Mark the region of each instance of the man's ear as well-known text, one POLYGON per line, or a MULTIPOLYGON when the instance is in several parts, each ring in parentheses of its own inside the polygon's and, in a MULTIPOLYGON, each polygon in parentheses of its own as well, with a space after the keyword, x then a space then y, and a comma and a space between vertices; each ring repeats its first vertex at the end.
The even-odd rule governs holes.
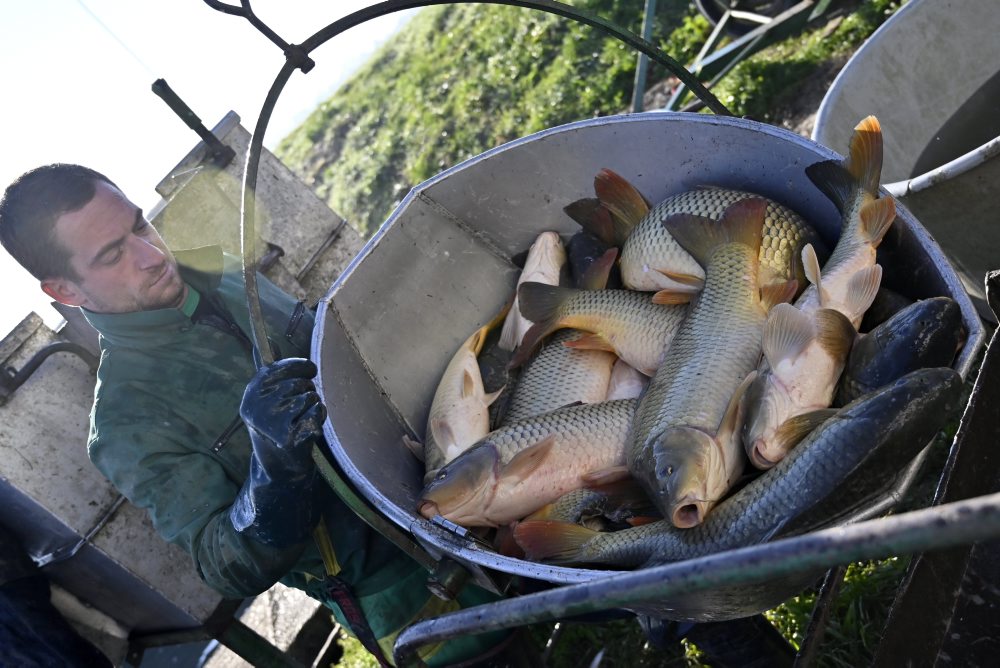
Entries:
POLYGON ((86 303, 86 298, 74 282, 63 278, 57 278, 55 279, 44 279, 40 284, 42 291, 56 301, 69 306, 80 306, 86 303))

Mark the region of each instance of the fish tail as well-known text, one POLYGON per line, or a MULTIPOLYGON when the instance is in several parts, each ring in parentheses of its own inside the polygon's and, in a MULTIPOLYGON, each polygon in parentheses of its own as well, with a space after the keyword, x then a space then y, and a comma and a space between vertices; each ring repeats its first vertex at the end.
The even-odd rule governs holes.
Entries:
POLYGON ((514 539, 524 552, 527 559, 534 561, 546 561, 552 563, 570 563, 582 561, 582 553, 586 546, 599 532, 573 523, 547 520, 528 520, 518 524, 514 530, 514 539))
POLYGON ((564 212, 572 219, 579 224, 581 228, 595 237, 608 246, 614 246, 619 245, 616 240, 615 223, 609 210, 597 198, 584 198, 573 202, 563 208, 564 212))
POLYGON ((614 227, 616 245, 622 245, 632 231, 648 213, 651 207, 649 203, 635 187, 620 175, 606 167, 599 172, 594 181, 594 189, 599 201, 610 212, 614 227))
POLYGON ((706 266, 713 251, 720 245, 731 243, 742 243, 753 250, 753 258, 757 257, 762 239, 764 219, 766 211, 766 202, 759 198, 748 198, 729 205, 718 222, 706 217, 687 214, 677 214, 666 217, 661 223, 676 241, 702 266, 706 266))
POLYGON ((874 116, 864 118, 855 128, 849 147, 849 155, 842 163, 834 160, 820 162, 806 167, 806 174, 810 179, 837 207, 843 215, 854 192, 859 188, 871 198, 877 198, 883 160, 883 140, 880 124, 874 116))
POLYGON ((579 290, 546 285, 542 283, 525 282, 518 289, 518 301, 521 314, 527 319, 535 323, 525 334, 510 363, 511 369, 519 366, 527 360, 544 337, 559 328, 562 308, 566 301, 576 294, 579 290))
POLYGON ((877 196, 883 162, 883 139, 881 127, 876 117, 871 115, 864 119, 855 126, 850 144, 849 155, 844 164, 846 169, 865 191, 874 197, 877 196))

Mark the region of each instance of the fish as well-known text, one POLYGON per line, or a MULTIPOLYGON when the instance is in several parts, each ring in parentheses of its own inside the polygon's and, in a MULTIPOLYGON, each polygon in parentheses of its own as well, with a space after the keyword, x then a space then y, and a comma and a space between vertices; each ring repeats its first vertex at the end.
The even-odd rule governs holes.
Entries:
POLYGON ((666 520, 604 534, 565 522, 525 521, 515 526, 514 537, 529 559, 556 564, 587 564, 623 568, 639 568, 700 557, 831 526, 865 499, 887 479, 898 473, 928 442, 960 405, 962 386, 961 375, 949 368, 920 369, 854 401, 821 425, 775 467, 763 473, 720 504, 697 528, 679 530, 666 520))
MULTIPOLYGON (((570 491, 585 486, 588 474, 597 471, 604 472, 624 466, 626 438, 636 406, 636 399, 571 406, 511 424, 489 434, 464 453, 441 468, 421 492, 417 510, 426 519, 439 515, 464 527, 497 527, 519 520, 570 491)), ((604 477, 590 482, 610 482, 614 478, 604 477)))
POLYGON ((859 328, 859 333, 867 333, 890 318, 904 308, 914 303, 914 300, 888 288, 881 284, 875 299, 867 310, 859 328))
POLYGON ((613 263, 607 267, 608 275, 605 279, 603 284, 587 286, 593 282, 591 267, 603 259, 613 247, 587 232, 582 230, 572 236, 566 245, 567 257, 567 262, 574 287, 589 289, 622 288, 620 274, 617 270, 617 263, 613 263))
POLYGON ((778 304, 769 312, 762 336, 764 360, 746 394, 747 413, 742 432, 744 448, 753 466, 759 469, 767 469, 775 465, 806 435, 829 416, 834 393, 856 333, 854 328, 844 315, 833 309, 822 309, 806 313, 788 304, 778 304))
POLYGON ((896 217, 895 200, 890 196, 878 198, 883 155, 883 141, 880 123, 873 115, 864 119, 855 127, 850 144, 849 155, 843 162, 832 160, 815 163, 806 168, 806 175, 836 206, 842 217, 841 235, 829 258, 822 267, 822 280, 811 280, 811 284, 795 302, 796 307, 804 311, 826 308, 835 308, 846 316, 857 330, 864 314, 858 305, 866 303, 865 310, 873 301, 857 297, 857 293, 870 291, 874 294, 881 279, 881 267, 876 262, 876 250, 896 217))
POLYGON ((647 522, 660 518, 642 489, 631 477, 601 485, 574 490, 565 494, 526 517, 524 521, 546 520, 576 523, 597 530, 609 530, 647 522))
MULTIPOLYGON (((525 282, 535 282, 551 285, 559 285, 561 270, 567 259, 566 251, 557 232, 547 231, 539 235, 529 249, 526 261, 518 281, 518 286, 525 282)), ((502 350, 513 351, 532 324, 521 315, 515 295, 514 303, 508 314, 501 331, 499 346, 502 350)))
MULTIPOLYGON (((573 342, 584 336, 583 332, 573 329, 563 329, 548 337, 537 353, 522 367, 513 367, 510 373, 521 371, 501 424, 506 424, 575 403, 596 403, 605 401, 616 355, 603 350, 578 349, 572 346, 573 342)), ((617 253, 615 249, 603 249, 600 254, 583 258, 570 252, 575 274, 575 281, 581 289, 601 289, 605 287, 617 253)))
POLYGON ((606 400, 613 367, 617 359, 615 354, 600 350, 581 350, 567 345, 586 334, 578 330, 568 329, 554 333, 523 368, 501 424, 508 424, 563 407, 575 403, 598 403, 606 400))
POLYGON ((961 310, 955 301, 947 297, 936 297, 918 301, 899 311, 888 320, 858 339, 852 348, 836 394, 835 405, 843 405, 864 394, 896 379, 915 369, 950 365, 961 346, 964 338, 961 310))
POLYGON ((582 290, 549 286, 536 283, 525 283, 520 286, 518 295, 522 314, 535 323, 527 332, 511 362, 514 367, 523 364, 544 337, 561 328, 568 327, 582 330, 590 334, 566 344, 579 349, 603 350, 614 353, 641 372, 649 376, 653 375, 659 365, 665 345, 673 336, 684 319, 687 309, 686 305, 663 305, 654 303, 647 294, 628 290, 582 290))
POLYGON ((704 272, 699 263, 676 242, 661 224, 662 219, 675 214, 692 214, 719 220, 729 205, 748 198, 761 198, 767 203, 759 260, 766 276, 764 283, 797 280, 799 286, 805 287, 804 275, 797 259, 804 244, 812 244, 822 258, 826 256, 826 247, 816 230, 796 212, 775 201, 747 191, 710 186, 704 186, 676 194, 651 207, 642 205, 646 200, 632 185, 612 170, 603 169, 595 179, 596 200, 580 200, 590 206, 575 203, 564 210, 587 230, 611 244, 621 246, 620 268, 623 282, 627 288, 643 291, 666 291, 675 297, 687 294, 689 299, 700 290, 704 280, 704 272))
POLYGON ((613 365, 605 399, 609 401, 614 399, 639 398, 645 390, 649 382, 649 377, 635 369, 619 358, 613 365))
POLYGON ((720 221, 684 214, 672 216, 663 221, 674 238, 705 267, 706 284, 665 352, 664 359, 639 403, 627 458, 629 471, 643 486, 665 518, 682 528, 697 526, 738 478, 745 464, 737 427, 742 419, 741 400, 761 355, 761 335, 767 311, 772 305, 790 299, 795 289, 795 280, 779 286, 758 285, 758 251, 766 208, 764 200, 748 198, 730 206, 720 221))
POLYGON ((456 457, 485 436, 490 430, 489 406, 500 396, 502 389, 486 394, 477 358, 490 331, 499 325, 508 313, 509 306, 505 306, 497 317, 471 334, 455 352, 438 383, 429 411, 423 445, 407 436, 403 436, 404 445, 425 464, 425 480, 430 479, 439 468, 456 457))

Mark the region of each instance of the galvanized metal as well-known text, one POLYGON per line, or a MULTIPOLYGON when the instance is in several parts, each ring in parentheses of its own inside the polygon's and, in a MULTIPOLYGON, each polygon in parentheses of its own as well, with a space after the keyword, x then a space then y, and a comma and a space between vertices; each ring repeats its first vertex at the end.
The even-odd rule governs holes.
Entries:
MULTIPOLYGON (((811 219, 828 242, 836 239, 840 214, 804 176, 807 164, 836 157, 835 153, 793 133, 752 121, 696 114, 653 113, 588 120, 544 131, 475 157, 416 187, 320 302, 313 351, 320 370, 319 385, 330 415, 324 430, 338 464, 357 491, 387 518, 416 537, 432 554, 449 556, 469 566, 479 583, 490 583, 495 571, 555 583, 575 583, 606 577, 607 571, 549 566, 500 556, 471 537, 462 537, 418 516, 415 511, 423 470, 401 443, 401 436, 421 433, 437 380, 452 351, 507 300, 519 273, 509 258, 528 247, 541 230, 571 234, 579 228, 561 211, 564 204, 589 195, 593 175, 606 166, 628 176, 651 201, 704 182, 746 189, 780 200, 811 219)), ((955 367, 965 375, 984 338, 982 324, 939 248, 907 211, 902 211, 881 251, 887 282, 913 297, 952 295, 960 305, 970 337, 955 367)), ((737 616, 765 609, 811 584, 809 576, 798 582, 790 578, 753 591, 723 592, 710 605, 703 596, 682 612, 691 618, 704 614, 737 616)), ((885 512, 916 473, 913 466, 894 489, 888 490, 867 512, 885 512)))
POLYGON ((1000 195, 1000 39, 1000 17, 995 0, 911 0, 886 21, 849 60, 826 94, 819 108, 812 138, 843 153, 853 124, 864 115, 876 114, 886 135, 883 177, 887 190, 897 196, 937 240, 950 258, 984 318, 997 322, 986 303, 982 285, 985 273, 1000 266, 1000 226, 996 225, 995 203, 1000 195))
POLYGON ((710 592, 736 584, 765 583, 778 578, 810 573, 860 560, 878 559, 930 549, 939 549, 1000 537, 1000 493, 973 499, 783 540, 694 560, 604 578, 472 608, 414 624, 399 634, 394 649, 396 666, 420 666, 415 652, 421 645, 444 641, 470 633, 496 630, 548 621, 596 611, 622 608, 654 611, 669 614, 662 603, 678 596, 710 592))

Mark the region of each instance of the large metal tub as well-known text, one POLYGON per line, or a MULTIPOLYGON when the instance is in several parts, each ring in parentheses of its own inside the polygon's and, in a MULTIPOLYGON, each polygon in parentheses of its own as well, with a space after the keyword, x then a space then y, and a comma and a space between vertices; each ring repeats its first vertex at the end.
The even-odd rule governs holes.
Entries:
MULTIPOLYGON (((510 143, 469 160, 414 188, 321 301, 312 354, 320 370, 320 390, 330 413, 324 429, 335 458, 357 490, 385 516, 411 534, 435 555, 447 555, 468 566, 480 583, 489 585, 490 575, 500 572, 551 583, 573 583, 608 575, 606 571, 547 566, 501 556, 418 516, 415 511, 423 470, 401 442, 403 434, 422 435, 436 383, 452 354, 469 333, 492 318, 513 291, 519 272, 509 259, 529 246, 539 232, 552 229, 568 235, 579 229, 561 210, 568 202, 592 195, 593 176, 604 166, 621 173, 654 201, 685 188, 707 183, 747 189, 772 197, 808 216, 832 246, 839 231, 840 218, 834 206, 810 183, 803 170, 811 163, 840 156, 804 138, 774 127, 742 119, 683 113, 653 113, 595 119, 551 129, 510 143)), ((983 329, 972 304, 937 245, 904 208, 880 249, 888 286, 917 299, 946 294, 959 302, 970 338, 956 365, 964 375, 983 340, 983 329)), ((719 619, 745 616, 772 607, 810 584, 811 574, 751 588, 735 587, 694 598, 666 601, 649 612, 678 619, 719 619)), ((882 510, 894 499, 889 491, 871 512, 882 510)))
POLYGON ((813 137, 818 142, 838 149, 846 145, 854 121, 874 113, 882 123, 885 140, 883 182, 888 191, 896 194, 940 244, 952 262, 984 318, 995 322, 995 316, 985 303, 984 273, 1000 266, 1000 224, 995 207, 1000 194, 1000 13, 995 0, 911 0, 878 29, 848 62, 826 94, 818 112, 813 137))

